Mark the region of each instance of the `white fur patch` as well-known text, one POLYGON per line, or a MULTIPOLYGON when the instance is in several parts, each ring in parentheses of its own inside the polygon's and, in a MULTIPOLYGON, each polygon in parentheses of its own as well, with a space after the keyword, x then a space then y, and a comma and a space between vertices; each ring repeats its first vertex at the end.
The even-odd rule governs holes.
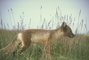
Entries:
POLYGON ((18 39, 21 40, 22 40, 22 33, 18 33, 18 39))
POLYGON ((19 33, 17 39, 21 41, 22 45, 22 48, 24 46, 24 42, 22 37, 22 33, 19 33))

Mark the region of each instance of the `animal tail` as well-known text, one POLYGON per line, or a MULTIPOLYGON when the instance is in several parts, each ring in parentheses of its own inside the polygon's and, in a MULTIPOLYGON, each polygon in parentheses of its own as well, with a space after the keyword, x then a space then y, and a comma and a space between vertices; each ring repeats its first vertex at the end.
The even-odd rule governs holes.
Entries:
POLYGON ((16 35, 10 44, 9 44, 4 48, 0 49, 0 56, 13 52, 14 52, 17 47, 20 43, 20 39, 19 41, 17 38, 18 35, 16 35))

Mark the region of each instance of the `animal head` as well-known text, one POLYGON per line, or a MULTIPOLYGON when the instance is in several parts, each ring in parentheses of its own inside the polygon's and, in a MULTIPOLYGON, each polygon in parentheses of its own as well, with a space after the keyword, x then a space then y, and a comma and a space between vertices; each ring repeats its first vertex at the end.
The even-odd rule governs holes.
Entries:
POLYGON ((61 26, 61 31, 65 32, 64 33, 64 36, 69 36, 67 37, 73 38, 74 36, 74 35, 70 27, 64 22, 63 22, 61 26))

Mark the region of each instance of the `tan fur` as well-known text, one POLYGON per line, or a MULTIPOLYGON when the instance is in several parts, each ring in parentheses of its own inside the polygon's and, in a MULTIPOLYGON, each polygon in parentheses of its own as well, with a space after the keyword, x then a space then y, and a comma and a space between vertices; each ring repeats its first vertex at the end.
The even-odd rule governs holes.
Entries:
POLYGON ((16 51, 15 50, 17 47, 21 42, 18 40, 17 39, 17 34, 10 44, 9 43, 6 47, 1 49, 0 51, 0 55, 8 54, 10 52, 16 51))
MULTIPOLYGON (((10 52, 10 50, 14 49, 21 43, 22 46, 20 47, 22 48, 21 52, 22 52, 27 49, 30 45, 32 43, 38 43, 43 44, 47 47, 49 47, 50 52, 51 50, 50 46, 51 46, 55 43, 63 36, 67 36, 72 38, 73 36, 74 38, 74 34, 73 34, 71 29, 64 21, 61 26, 61 27, 58 28, 53 30, 49 30, 39 29, 33 29, 25 30, 20 33, 18 33, 18 34, 10 44, 4 48, 0 50, 1 51, 3 51, 7 53, 8 52, 10 52)), ((13 50, 12 52, 14 52, 13 50)))

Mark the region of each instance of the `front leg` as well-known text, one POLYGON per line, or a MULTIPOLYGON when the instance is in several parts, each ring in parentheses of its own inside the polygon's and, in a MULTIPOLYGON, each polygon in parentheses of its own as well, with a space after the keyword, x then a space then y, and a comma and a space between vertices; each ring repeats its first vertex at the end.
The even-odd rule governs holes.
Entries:
POLYGON ((52 47, 53 46, 49 45, 47 47, 47 52, 48 56, 50 56, 51 58, 52 54, 52 47))

